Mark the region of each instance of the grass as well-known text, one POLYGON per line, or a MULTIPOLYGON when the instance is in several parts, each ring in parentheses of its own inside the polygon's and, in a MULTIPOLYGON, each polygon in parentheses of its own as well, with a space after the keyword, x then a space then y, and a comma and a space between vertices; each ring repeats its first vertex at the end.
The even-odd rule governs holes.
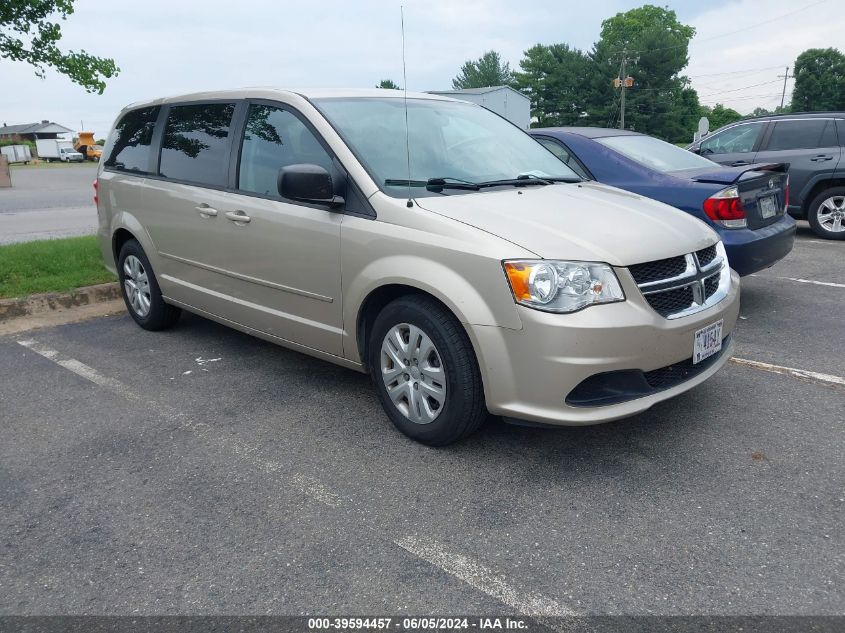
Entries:
POLYGON ((76 288, 115 280, 114 276, 105 268, 95 235, 4 245, 0 246, 0 298, 18 297, 45 292, 65 292, 76 288))

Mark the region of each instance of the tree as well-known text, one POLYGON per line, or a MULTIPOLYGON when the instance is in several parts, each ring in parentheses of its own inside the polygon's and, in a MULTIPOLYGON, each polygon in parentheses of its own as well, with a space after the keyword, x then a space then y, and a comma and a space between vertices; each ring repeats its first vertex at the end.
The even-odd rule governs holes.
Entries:
POLYGON ((688 79, 679 73, 688 65, 688 45, 695 32, 693 27, 680 23, 674 11, 649 4, 603 20, 599 42, 595 43, 589 56, 594 65, 589 82, 588 120, 591 125, 614 125, 619 119, 620 94, 611 82, 618 77, 624 58, 626 62, 625 74, 633 77, 634 86, 626 91, 626 128, 655 135, 670 141, 682 141, 690 139, 699 115, 698 94, 690 88, 688 79))
POLYGON ((708 117, 710 130, 715 130, 729 124, 742 119, 743 117, 738 111, 728 108, 718 103, 714 107, 704 106, 701 107, 701 116, 708 117))
POLYGON ((385 89, 401 90, 401 87, 396 84, 392 79, 383 79, 374 87, 378 88, 385 89))
POLYGON ((477 60, 468 60, 461 66, 460 73, 452 80, 453 89, 478 88, 491 86, 510 85, 513 79, 509 63, 501 61, 500 53, 490 50, 477 60))
POLYGON ((513 86, 531 99, 531 112, 538 127, 569 125, 577 125, 585 114, 587 92, 583 89, 592 70, 590 61, 584 53, 565 44, 542 45, 538 44, 524 52, 524 56, 520 63, 521 70, 513 74, 513 86))
POLYGON ((36 76, 43 78, 47 67, 53 68, 90 92, 102 94, 105 88, 105 80, 118 75, 119 69, 112 59, 95 57, 82 50, 78 52, 62 52, 57 45, 61 37, 61 27, 56 18, 63 21, 74 11, 74 0, 3 0, 0 4, 0 57, 28 63, 34 67, 36 76))
POLYGON ((793 73, 795 78, 791 107, 793 111, 842 110, 845 106, 845 55, 834 47, 825 49, 808 49, 801 53, 796 60, 793 73))
POLYGON ((765 108, 761 107, 756 107, 748 116, 747 114, 745 118, 761 117, 785 113, 789 111, 789 107, 787 106, 784 107, 778 106, 773 110, 769 110, 765 108))

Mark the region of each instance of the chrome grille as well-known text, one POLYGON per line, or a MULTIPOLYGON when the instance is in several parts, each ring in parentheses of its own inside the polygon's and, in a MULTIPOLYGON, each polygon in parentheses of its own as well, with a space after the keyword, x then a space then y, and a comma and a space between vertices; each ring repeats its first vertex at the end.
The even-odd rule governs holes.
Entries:
POLYGON ((704 310, 719 302, 727 295, 730 285, 730 270, 723 244, 721 242, 690 254, 633 265, 628 268, 648 304, 659 314, 668 319, 678 318, 704 310))

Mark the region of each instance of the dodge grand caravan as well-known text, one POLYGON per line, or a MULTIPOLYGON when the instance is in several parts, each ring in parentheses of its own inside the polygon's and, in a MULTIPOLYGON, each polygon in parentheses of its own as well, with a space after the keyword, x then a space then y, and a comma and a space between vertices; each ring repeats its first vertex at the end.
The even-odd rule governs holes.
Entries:
POLYGON ((386 91, 310 92, 252 89, 194 94, 134 104, 121 112, 107 142, 96 183, 100 246, 119 277, 129 314, 143 329, 158 330, 174 325, 182 308, 278 344, 369 374, 389 419, 406 435, 433 446, 454 442, 476 429, 488 412, 513 420, 555 425, 591 424, 632 415, 703 382, 728 361, 739 304, 739 281, 716 234, 702 222, 658 202, 580 178, 533 138, 483 107, 437 96, 386 91))

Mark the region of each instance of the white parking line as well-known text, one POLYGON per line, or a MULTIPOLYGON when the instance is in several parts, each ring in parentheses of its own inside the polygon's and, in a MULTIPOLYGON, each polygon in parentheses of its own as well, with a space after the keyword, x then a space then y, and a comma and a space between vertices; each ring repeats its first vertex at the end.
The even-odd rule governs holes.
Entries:
POLYGON ((417 557, 437 567, 456 578, 528 616, 575 616, 576 612, 552 599, 534 594, 523 594, 506 582, 504 578, 460 553, 450 551, 433 539, 416 536, 408 536, 394 541, 397 545, 417 557))
POLYGON ((771 364, 752 360, 733 357, 729 362, 773 373, 792 376, 800 379, 827 384, 841 386, 845 387, 845 379, 838 376, 771 364))
POLYGON ((811 280, 800 278, 795 278, 776 276, 768 276, 756 274, 752 274, 751 277, 773 280, 787 280, 795 282, 832 287, 845 288, 845 284, 830 282, 826 282, 811 280))
MULTIPOLYGON (((164 419, 178 424, 212 443, 221 450, 232 453, 263 471, 270 473, 283 472, 283 464, 261 457, 257 447, 252 447, 233 438, 224 438, 209 436, 207 424, 194 421, 180 411, 139 395, 136 390, 117 380, 104 375, 76 359, 65 357, 58 352, 32 339, 18 341, 19 344, 64 368, 131 401, 143 403, 144 407, 153 411, 164 419)), ((319 502, 332 507, 340 505, 340 498, 318 481, 297 473, 287 475, 292 488, 319 502)))
MULTIPOLYGON (((545 617, 574 616, 576 612, 554 600, 531 592, 522 592, 506 582, 503 576, 462 554, 449 550, 434 540, 415 536, 406 536, 392 542, 414 556, 442 570, 474 588, 516 610, 523 615, 534 618, 553 629, 563 631, 568 630, 565 622, 545 621, 545 617)), ((175 409, 140 396, 134 389, 118 380, 104 375, 93 368, 75 359, 67 357, 33 339, 18 340, 19 344, 64 368, 131 401, 139 402, 168 421, 174 421, 226 452, 231 453, 267 473, 284 476, 284 465, 260 456, 258 447, 251 446, 235 438, 210 436, 208 425, 192 421, 189 417, 175 409)), ((291 487, 319 502, 331 507, 341 506, 341 498, 316 479, 297 473, 287 473, 287 479, 291 487)), ((384 534, 370 526, 365 526, 380 536, 384 534)))

